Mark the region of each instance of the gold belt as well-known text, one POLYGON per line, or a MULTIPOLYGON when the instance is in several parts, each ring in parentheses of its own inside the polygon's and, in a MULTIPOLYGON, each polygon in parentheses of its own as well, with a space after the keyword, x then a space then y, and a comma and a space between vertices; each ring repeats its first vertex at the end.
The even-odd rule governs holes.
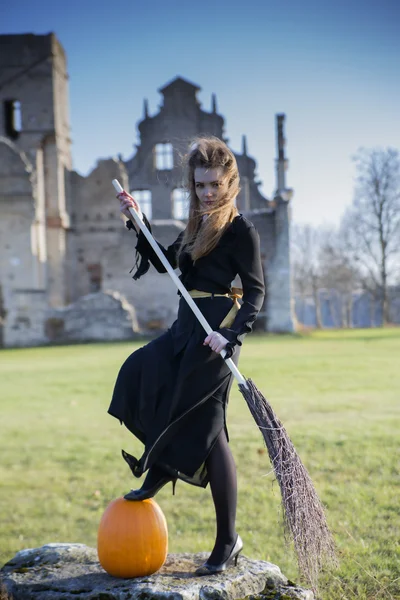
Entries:
POLYGON ((211 293, 198 290, 191 290, 187 293, 193 298, 220 297, 228 297, 232 299, 234 303, 232 307, 223 320, 219 326, 219 328, 229 328, 233 324, 235 317, 237 313, 240 308, 239 298, 242 298, 243 294, 243 290, 240 288, 233 287, 231 292, 223 294, 211 293))

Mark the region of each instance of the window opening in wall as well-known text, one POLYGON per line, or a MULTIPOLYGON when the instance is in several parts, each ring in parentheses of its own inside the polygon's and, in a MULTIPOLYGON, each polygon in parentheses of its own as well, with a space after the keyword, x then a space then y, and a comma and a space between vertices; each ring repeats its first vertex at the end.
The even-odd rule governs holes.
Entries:
POLYGON ((155 168, 158 170, 172 170, 174 165, 173 154, 173 147, 171 143, 160 143, 155 145, 154 151, 155 163, 155 168))
POLYGON ((187 191, 183 188, 175 188, 172 193, 172 200, 173 218, 179 220, 184 220, 188 218, 188 214, 189 204, 187 191))
POLYGON ((132 190, 131 194, 135 200, 139 203, 141 209, 148 219, 148 220, 152 220, 152 195, 151 190, 132 190))
POLYGON ((90 293, 101 291, 102 277, 102 271, 100 262, 93 264, 87 264, 87 268, 89 275, 89 287, 90 293))
POLYGON ((21 102, 17 100, 13 99, 14 100, 6 100, 4 103, 5 131, 7 136, 13 139, 17 139, 22 129, 22 117, 21 102))

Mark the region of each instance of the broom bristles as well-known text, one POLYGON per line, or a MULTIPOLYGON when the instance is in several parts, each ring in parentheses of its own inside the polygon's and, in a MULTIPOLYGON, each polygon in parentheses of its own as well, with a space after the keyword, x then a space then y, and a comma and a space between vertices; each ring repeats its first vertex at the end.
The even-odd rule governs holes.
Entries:
POLYGON ((243 395, 256 422, 262 433, 281 492, 285 534, 287 540, 292 539, 296 553, 299 571, 308 583, 317 589, 319 572, 326 566, 337 564, 334 541, 327 524, 323 506, 318 496, 311 479, 285 429, 268 402, 249 378, 244 385, 239 385, 240 390, 243 395))

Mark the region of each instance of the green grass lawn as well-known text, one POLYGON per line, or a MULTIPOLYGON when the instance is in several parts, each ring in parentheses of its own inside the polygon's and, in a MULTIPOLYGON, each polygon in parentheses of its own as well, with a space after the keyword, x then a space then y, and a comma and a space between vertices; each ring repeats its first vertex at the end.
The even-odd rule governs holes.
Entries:
MULTIPOLYGON (((240 366, 244 376, 252 378, 270 401, 289 433, 327 509, 327 517, 336 541, 341 561, 339 569, 322 577, 321 596, 324 600, 400 598, 400 473, 400 328, 323 332, 302 336, 248 336, 243 349, 240 366)), ((140 444, 106 412, 115 379, 121 362, 140 344, 119 343, 0 351, 1 402, 0 407, 0 565, 10 559, 18 550, 51 542, 80 542, 95 547, 99 520, 108 502, 137 485, 120 455, 121 447, 134 454, 140 453, 140 444)), ((281 519, 280 496, 260 434, 235 383, 227 412, 232 449, 237 463, 239 491, 237 528, 245 543, 245 555, 277 563, 289 578, 298 580, 295 559, 284 543, 281 519)), ((170 486, 163 488, 156 498, 168 520, 170 552, 194 552, 211 550, 214 539, 214 514, 210 492, 178 482, 176 496, 172 497, 170 486)))

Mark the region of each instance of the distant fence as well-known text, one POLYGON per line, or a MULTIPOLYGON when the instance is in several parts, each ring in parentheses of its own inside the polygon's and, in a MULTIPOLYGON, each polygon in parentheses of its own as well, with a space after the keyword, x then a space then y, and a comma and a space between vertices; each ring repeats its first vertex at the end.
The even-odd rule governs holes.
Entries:
MULTIPOLYGON (((334 289, 319 289, 318 294, 320 321, 323 328, 332 328, 349 327, 360 328, 379 327, 383 323, 381 302, 368 292, 358 291, 345 295, 334 289)), ((317 311, 313 297, 294 295, 294 309, 297 322, 307 327, 317 327, 317 311)), ((389 296, 390 314, 390 322, 394 324, 400 324, 400 287, 390 288, 389 296)))

